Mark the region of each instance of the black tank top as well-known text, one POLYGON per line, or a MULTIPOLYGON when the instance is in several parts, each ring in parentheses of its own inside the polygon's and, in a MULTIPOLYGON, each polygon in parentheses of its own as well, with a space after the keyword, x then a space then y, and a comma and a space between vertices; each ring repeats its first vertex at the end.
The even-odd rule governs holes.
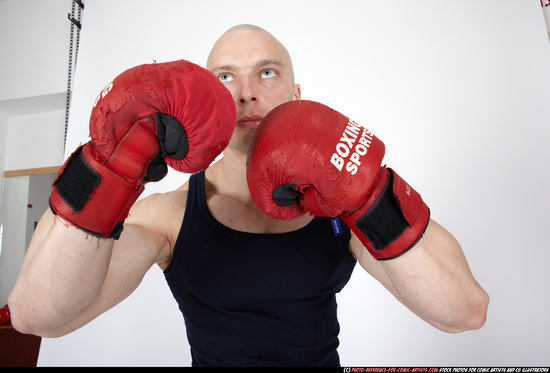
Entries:
POLYGON ((258 234, 236 231, 221 224, 214 218, 207 207, 205 195, 204 171, 190 177, 186 211, 170 265, 163 273, 184 317, 194 366, 340 366, 337 352, 339 327, 337 316, 336 295, 348 281, 356 263, 348 249, 350 234, 349 228, 338 219, 316 218, 303 228, 285 234, 258 234))

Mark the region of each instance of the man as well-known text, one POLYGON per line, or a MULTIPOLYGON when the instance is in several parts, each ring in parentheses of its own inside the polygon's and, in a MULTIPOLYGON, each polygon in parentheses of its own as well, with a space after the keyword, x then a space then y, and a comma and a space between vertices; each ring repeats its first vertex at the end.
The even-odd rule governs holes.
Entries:
POLYGON ((18 281, 9 299, 13 325, 20 331, 50 337, 62 336, 79 328, 120 302, 134 291, 149 268, 155 263, 162 269, 185 317, 194 365, 339 365, 335 295, 347 282, 356 262, 380 282, 401 302, 425 321, 444 331, 454 333, 481 327, 485 321, 489 297, 472 276, 459 244, 443 227, 431 220, 418 243, 404 254, 390 260, 377 260, 364 248, 362 241, 343 224, 342 234, 333 234, 330 219, 304 214, 294 219, 280 220, 266 215, 253 202, 247 182, 247 154, 260 121, 280 104, 301 99, 300 85, 295 84, 291 59, 283 45, 265 30, 248 24, 229 29, 215 44, 208 58, 207 67, 229 90, 236 106, 236 126, 222 158, 175 191, 152 195, 134 204, 118 239, 98 238, 49 211, 45 213, 30 244, 18 281))

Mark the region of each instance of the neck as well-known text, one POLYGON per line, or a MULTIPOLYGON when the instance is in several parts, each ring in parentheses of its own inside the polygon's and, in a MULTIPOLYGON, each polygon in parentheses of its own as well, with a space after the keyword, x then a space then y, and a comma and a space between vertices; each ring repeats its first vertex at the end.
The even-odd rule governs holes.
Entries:
POLYGON ((206 170, 206 192, 207 202, 211 212, 218 221, 226 226, 239 231, 258 233, 280 233, 293 231, 308 224, 312 219, 312 215, 306 214, 294 220, 277 220, 267 216, 256 207, 249 192, 246 176, 246 152, 232 147, 228 147, 220 160, 206 170))
POLYGON ((251 202, 251 197, 246 178, 246 153, 229 147, 224 150, 223 156, 220 160, 207 169, 206 177, 214 187, 218 190, 236 197, 246 202, 251 202))

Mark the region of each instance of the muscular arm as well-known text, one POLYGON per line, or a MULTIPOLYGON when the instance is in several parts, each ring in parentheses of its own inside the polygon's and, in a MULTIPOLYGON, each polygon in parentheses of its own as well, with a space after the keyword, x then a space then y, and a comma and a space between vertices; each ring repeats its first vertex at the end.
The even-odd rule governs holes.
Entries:
POLYGON ((174 217, 183 210, 174 207, 170 197, 149 197, 134 205, 147 183, 159 181, 167 174, 167 164, 181 172, 190 173, 205 169, 228 144, 236 122, 235 103, 224 85, 209 71, 187 61, 178 61, 141 65, 128 69, 117 76, 100 95, 94 104, 89 123, 91 140, 78 147, 67 159, 54 183, 49 201, 56 216, 46 211, 31 242, 16 285, 8 300, 14 326, 20 331, 47 336, 57 336, 76 329, 119 302, 134 290, 153 263, 166 259, 170 254, 170 239, 180 226, 173 227, 174 217))
POLYGON ((277 219, 292 219, 302 215, 305 211, 318 216, 339 216, 354 233, 350 249, 363 267, 376 278, 404 304, 424 320, 445 331, 454 332, 482 327, 485 321, 488 296, 472 276, 459 244, 445 229, 430 219, 429 209, 419 194, 393 170, 382 165, 386 145, 372 133, 349 118, 325 105, 311 101, 290 101, 275 108, 263 119, 255 134, 247 159, 247 179, 253 200, 264 213, 277 219))
POLYGON ((423 237, 414 247, 404 254, 392 260, 378 261, 365 249, 358 238, 353 236, 351 243, 351 249, 363 268, 380 282, 402 303, 421 318, 438 329, 452 333, 479 328, 485 323, 489 297, 472 275, 465 257, 459 244, 451 234, 435 221, 431 220, 423 237))
POLYGON ((57 337, 71 332, 79 328, 122 301, 136 289, 145 274, 154 263, 164 259, 165 251, 169 254, 169 245, 165 236, 151 224, 159 222, 157 214, 150 211, 146 214, 141 212, 161 198, 152 196, 135 204, 132 210, 133 219, 129 218, 119 240, 97 238, 71 225, 65 223, 48 210, 42 218, 31 241, 16 284, 8 300, 13 324, 16 329, 24 333, 30 333, 47 337, 57 337))

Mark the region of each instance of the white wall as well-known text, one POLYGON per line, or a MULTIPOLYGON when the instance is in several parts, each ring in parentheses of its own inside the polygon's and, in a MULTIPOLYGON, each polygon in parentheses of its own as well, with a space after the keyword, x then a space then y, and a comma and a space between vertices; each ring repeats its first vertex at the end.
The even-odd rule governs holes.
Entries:
POLYGON ((550 0, 541 0, 541 4, 545 21, 546 26, 548 33, 549 39, 550 37, 550 0))
POLYGON ((19 0, 0 1, 0 41, 2 48, 2 67, 0 71, 0 101, 37 96, 66 91, 67 81, 67 71, 69 51, 69 35, 70 25, 66 14, 71 12, 71 0, 25 0, 24 6, 19 0))
MULTIPOLYGON (((387 144, 387 162, 420 191, 432 209, 433 217, 454 233, 462 245, 475 276, 492 297, 488 320, 481 330, 455 335, 439 332, 415 317, 359 269, 339 298, 339 310, 342 329, 340 354, 343 365, 405 366, 479 366, 550 366, 549 274, 546 268, 550 260, 545 231, 548 220, 550 179, 547 144, 550 133, 548 95, 550 84, 550 47, 539 0, 465 0, 451 3, 438 0, 400 1, 353 0, 327 1, 289 0, 181 1, 95 0, 86 2, 67 147, 69 152, 88 137, 87 124, 91 106, 97 94, 116 74, 136 64, 185 58, 203 65, 214 40, 226 29, 238 23, 254 23, 271 31, 287 46, 292 56, 304 99, 320 100, 367 126, 387 144)), ((39 362, 41 366, 86 365, 190 365, 183 322, 159 269, 155 268, 149 272, 138 290, 121 304, 83 328, 61 339, 43 340, 39 362)), ((175 189, 187 176, 171 173, 169 178, 148 187, 147 192, 175 189)))
POLYGON ((57 110, 34 114, 14 116, 10 118, 7 136, 6 155, 5 164, 6 170, 16 170, 20 169, 45 167, 62 165, 63 157, 64 136, 65 128, 65 110, 57 110))
POLYGON ((29 177, 23 176, 10 178, 10 182, 5 184, 4 196, 5 200, 5 206, 3 226, 2 253, 0 257, 0 302, 2 306, 6 304, 8 296, 16 281, 25 254, 27 217, 28 210, 27 205, 29 190, 29 177))
POLYGON ((0 4, 0 48, 3 57, 0 62, 0 117, 0 123, 2 138, 0 142, 0 171, 55 166, 59 166, 63 159, 63 146, 69 51, 70 23, 66 15, 71 12, 71 0, 27 0, 23 2, 15 0, 2 0, 0 4))
MULTIPOLYGON (((3 175, 5 167, 4 166, 6 155, 5 148, 6 150, 7 142, 8 118, 8 117, 0 113, 0 174, 3 175)), ((3 183, 0 183, 0 224, 2 224, 2 214, 1 212, 3 208, 3 200, 1 197, 3 193, 3 183)))
MULTIPOLYGON (((69 50, 70 22, 66 15, 71 12, 72 0, 1 0, 0 5, 0 48, 3 57, 0 62, 0 176, 6 171, 55 166, 61 166, 63 159, 63 149, 69 50)), ((4 227, 3 233, 4 253, 0 257, 0 267, 2 271, 0 285, 0 303, 4 305, 21 263, 20 257, 25 253, 24 231, 22 238, 17 236, 19 228, 11 222, 6 222, 5 218, 9 216, 24 223, 27 212, 27 202, 23 203, 17 212, 15 205, 8 202, 4 213, 4 201, 0 198, 0 222, 4 227), (8 271, 11 275, 5 276, 8 271)), ((0 197, 3 193, 4 183, 0 183, 0 197)), ((22 197, 28 195, 21 192, 22 197)))
POLYGON ((49 209, 50 188, 57 175, 54 173, 49 173, 45 174, 39 174, 30 176, 27 206, 26 238, 25 249, 29 244, 36 226, 46 210, 49 209))

